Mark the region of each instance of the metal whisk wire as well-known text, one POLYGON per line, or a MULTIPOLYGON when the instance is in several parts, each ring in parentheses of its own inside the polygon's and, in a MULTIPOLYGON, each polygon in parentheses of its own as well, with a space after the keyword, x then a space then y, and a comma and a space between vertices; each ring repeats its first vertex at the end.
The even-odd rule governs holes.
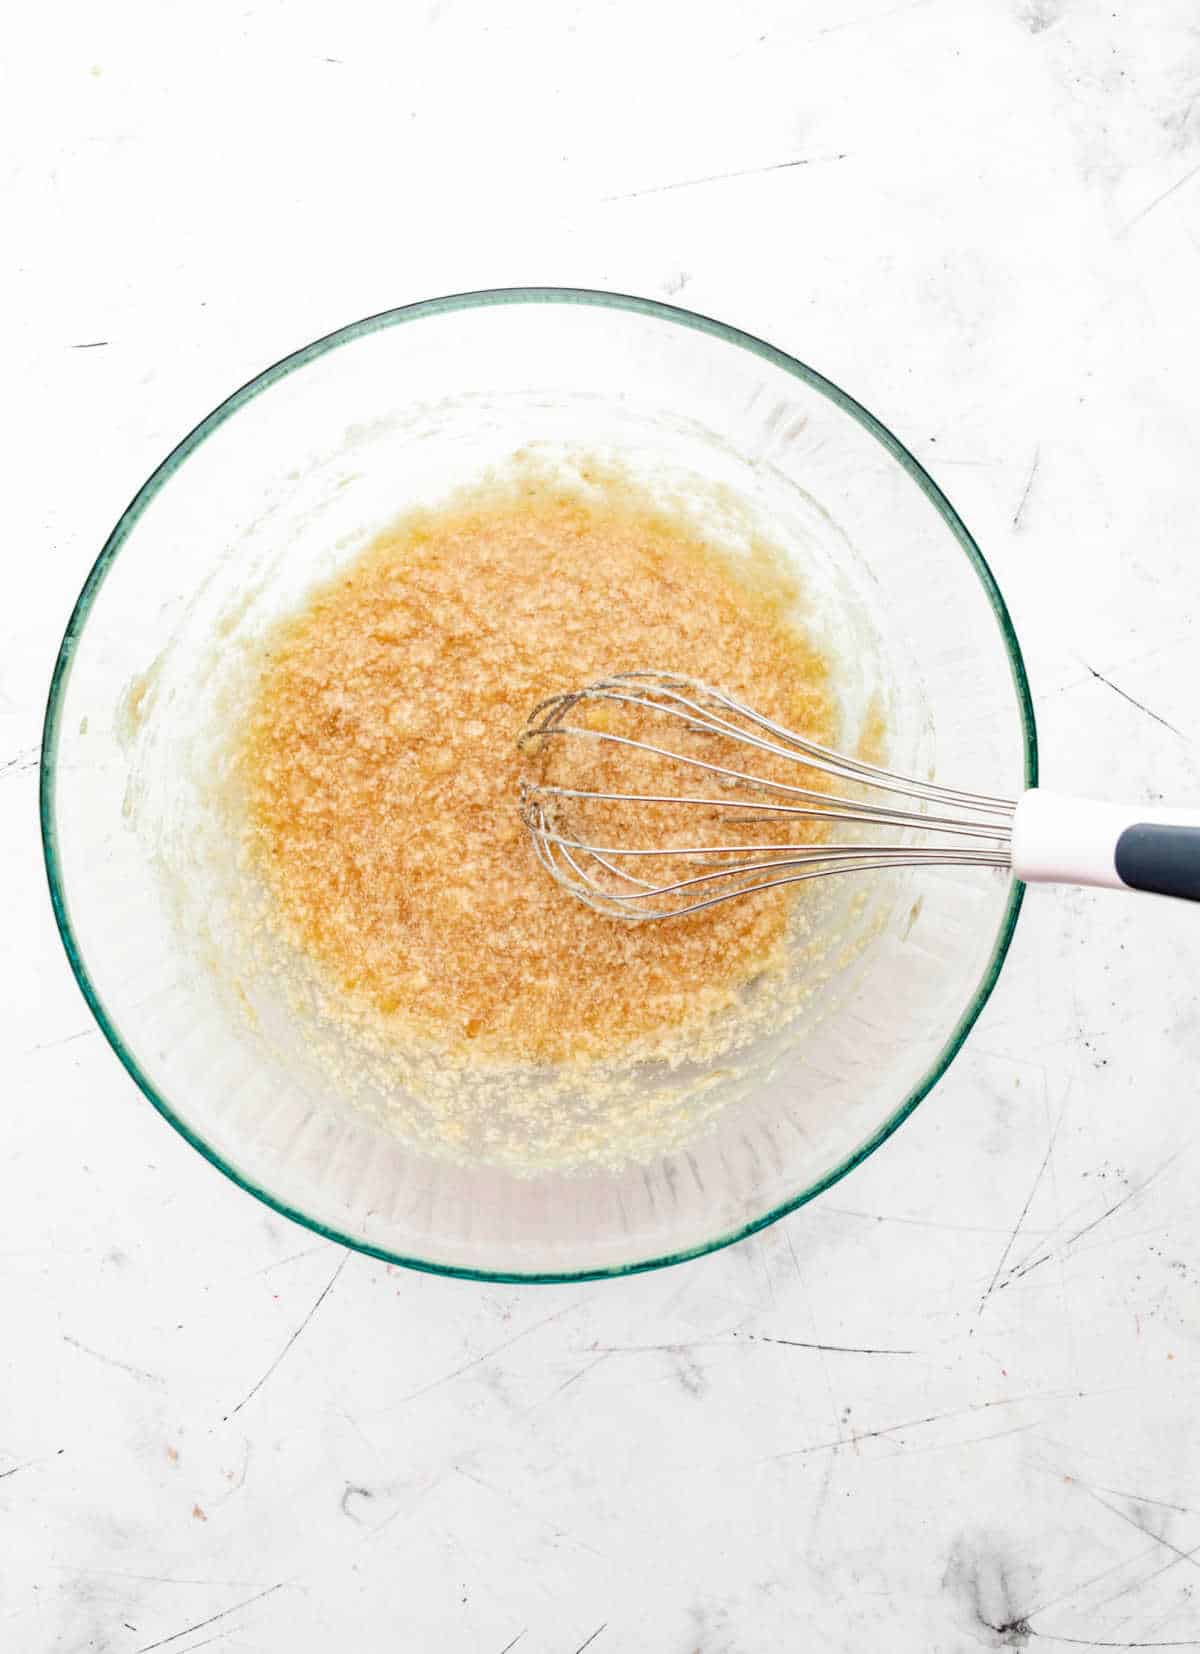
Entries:
POLYGON ((546 699, 532 710, 517 743, 528 756, 546 758, 549 743, 577 740, 605 743, 710 776, 731 796, 606 790, 563 785, 527 773, 521 783, 520 810, 540 863, 557 882, 594 909, 629 920, 679 917, 741 896, 835 873, 933 865, 1009 867, 1014 801, 942 786, 894 772, 812 742, 723 692, 681 674, 641 671, 624 673, 546 699), (693 843, 660 845, 601 842, 574 826, 572 808, 591 805, 663 806, 735 812, 738 823, 795 821, 897 828, 907 833, 935 831, 952 842, 693 843), (852 786, 904 800, 898 804, 830 794, 816 788, 774 779, 571 718, 580 708, 598 702, 672 721, 688 734, 714 736, 827 775, 852 786), (702 864, 704 871, 655 880, 631 869, 651 870, 656 860, 702 864))

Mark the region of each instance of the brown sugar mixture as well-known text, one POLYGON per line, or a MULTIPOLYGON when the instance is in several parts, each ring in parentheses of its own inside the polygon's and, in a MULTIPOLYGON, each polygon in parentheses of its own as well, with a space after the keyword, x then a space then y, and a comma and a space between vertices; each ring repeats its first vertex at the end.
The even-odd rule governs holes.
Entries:
POLYGON ((537 480, 488 487, 439 511, 411 516, 383 535, 271 635, 237 757, 251 854, 270 895, 274 926, 315 963, 330 986, 403 1037, 486 1060, 557 1063, 615 1056, 648 1035, 699 1028, 780 957, 794 892, 737 900, 685 918, 632 926, 588 909, 556 885, 536 861, 516 805, 523 760, 515 741, 534 702, 625 667, 675 668, 712 683, 824 743, 836 735, 826 664, 784 617, 796 594, 766 557, 733 560, 624 485, 573 490, 537 480))

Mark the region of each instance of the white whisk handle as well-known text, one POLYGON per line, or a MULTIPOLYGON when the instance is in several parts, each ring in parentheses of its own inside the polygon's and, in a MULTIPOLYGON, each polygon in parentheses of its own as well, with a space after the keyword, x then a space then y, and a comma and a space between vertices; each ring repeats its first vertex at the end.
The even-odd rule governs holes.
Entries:
POLYGON ((1123 805, 1086 800, 1035 789, 1025 793, 1016 806, 1012 831, 1012 859, 1014 875, 1027 882, 1048 882, 1150 891, 1200 901, 1200 810, 1143 805, 1123 805))

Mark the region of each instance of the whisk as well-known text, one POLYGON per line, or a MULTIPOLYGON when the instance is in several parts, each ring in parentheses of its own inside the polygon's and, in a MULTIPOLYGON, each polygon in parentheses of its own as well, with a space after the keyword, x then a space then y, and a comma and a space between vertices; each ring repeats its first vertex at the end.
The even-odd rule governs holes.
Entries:
POLYGON ((1098 803, 1032 788, 1015 801, 910 778, 811 741, 727 694, 682 674, 640 670, 618 674, 544 700, 530 714, 518 744, 533 764, 520 783, 520 811, 540 863, 560 885, 594 909, 633 922, 676 917, 808 879, 905 867, 976 867, 1010 872, 1021 880, 1129 888, 1200 900, 1200 810, 1098 803), (673 777, 670 791, 606 785, 617 758, 650 766, 651 775, 673 777), (604 758, 599 785, 570 786, 560 778, 568 742, 586 759, 604 758), (770 778, 743 767, 756 754, 778 773, 770 778), (723 824, 710 843, 701 836, 698 824, 723 824), (837 794, 812 784, 823 776, 843 787, 837 794), (773 829, 753 834, 754 843, 741 836, 749 826, 773 829))

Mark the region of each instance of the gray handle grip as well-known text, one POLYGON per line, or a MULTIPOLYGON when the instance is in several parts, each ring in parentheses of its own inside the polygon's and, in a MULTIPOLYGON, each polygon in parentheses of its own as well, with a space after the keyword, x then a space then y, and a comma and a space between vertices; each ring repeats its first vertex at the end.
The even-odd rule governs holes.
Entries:
POLYGON ((1117 840, 1114 855, 1117 874, 1125 884, 1133 888, 1200 902, 1200 826, 1137 823, 1124 829, 1117 840))

